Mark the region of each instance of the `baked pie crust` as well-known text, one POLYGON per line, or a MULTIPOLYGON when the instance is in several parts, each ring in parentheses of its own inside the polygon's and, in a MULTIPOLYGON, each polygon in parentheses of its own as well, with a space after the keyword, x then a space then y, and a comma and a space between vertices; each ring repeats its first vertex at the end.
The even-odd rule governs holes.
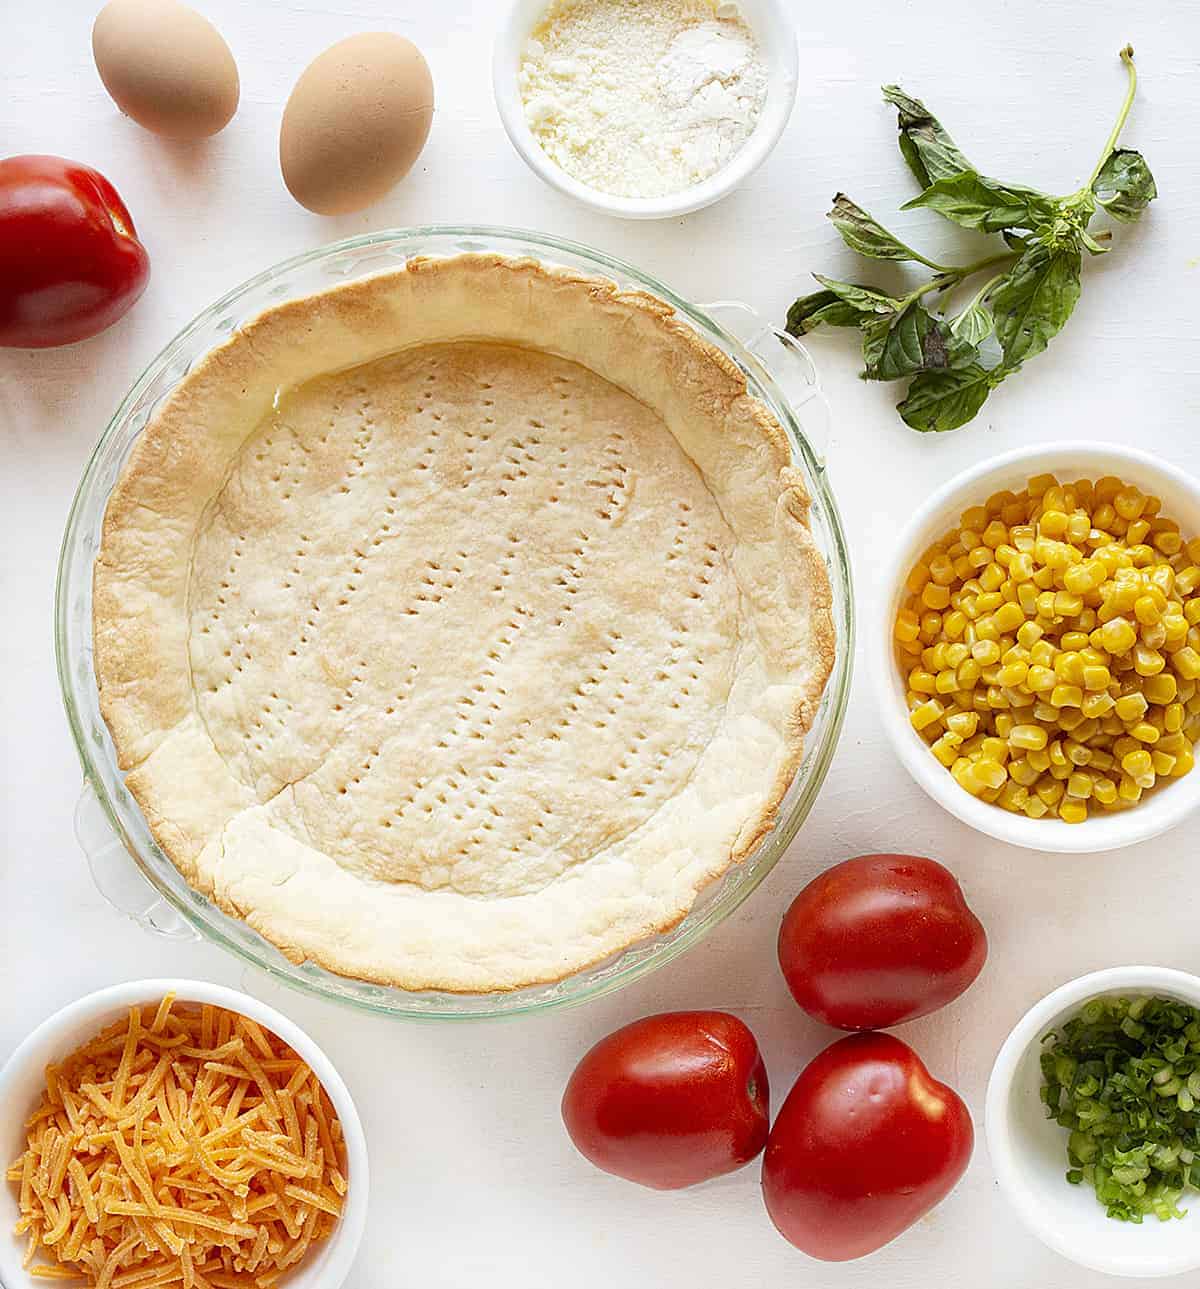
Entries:
POLYGON ((108 503, 94 583, 95 665, 102 709, 129 785, 158 843, 194 887, 298 960, 403 989, 490 991, 556 980, 679 922, 704 886, 751 853, 773 824, 834 661, 828 574, 808 528, 809 500, 782 431, 735 366, 656 298, 532 260, 466 255, 426 260, 269 309, 204 358, 172 392, 140 437, 108 503))

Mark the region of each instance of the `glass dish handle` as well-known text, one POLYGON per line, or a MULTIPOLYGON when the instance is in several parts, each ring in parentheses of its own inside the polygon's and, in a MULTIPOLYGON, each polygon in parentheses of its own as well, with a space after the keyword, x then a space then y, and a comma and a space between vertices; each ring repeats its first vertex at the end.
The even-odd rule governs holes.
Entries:
POLYGON ((119 836, 114 831, 90 784, 85 783, 76 807, 74 819, 76 836, 86 857, 94 883, 100 893, 113 908, 129 917, 145 930, 159 937, 180 941, 199 940, 199 936, 169 904, 159 896, 137 868, 119 836))
POLYGON ((782 390, 797 418, 805 437, 817 458, 824 465, 831 432, 831 410, 821 387, 815 364, 805 346, 787 332, 765 321, 755 309, 743 302, 720 300, 698 306, 739 341, 762 365, 782 390))

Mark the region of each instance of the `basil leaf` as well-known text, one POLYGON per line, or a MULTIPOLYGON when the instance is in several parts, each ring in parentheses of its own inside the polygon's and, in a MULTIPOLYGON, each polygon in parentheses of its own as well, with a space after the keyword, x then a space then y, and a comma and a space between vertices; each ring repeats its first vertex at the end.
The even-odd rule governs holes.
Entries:
POLYGON ((922 207, 931 209, 960 226, 988 233, 1000 232, 1010 228, 1033 228, 1053 219, 1057 211, 1057 204, 1053 198, 1024 187, 1003 185, 971 171, 936 181, 901 209, 922 207))
POLYGON ((988 306, 978 301, 971 305, 955 318, 950 325, 951 332, 968 344, 976 347, 992 333, 995 327, 994 316, 988 306))
POLYGON ((945 323, 931 315, 919 302, 913 301, 897 315, 873 319, 864 324, 863 352, 865 367, 863 378, 873 380, 893 380, 923 372, 965 367, 975 362, 978 356, 973 345, 952 333, 945 323))
POLYGON ((1039 242, 1029 248, 990 294, 990 302, 996 321, 996 334, 1003 351, 1005 365, 1012 370, 1045 349, 1050 339, 1057 334, 1072 313, 1080 293, 1081 252, 1077 244, 1051 247, 1039 242))
POLYGON ((909 427, 920 432, 943 432, 959 428, 974 418, 990 392, 1006 373, 1001 368, 989 372, 977 363, 960 370, 928 372, 917 375, 910 384, 906 398, 896 406, 902 418, 909 427))
POLYGON ((1098 255, 1107 253, 1111 248, 1102 244, 1084 228, 1078 229, 1078 236, 1081 243, 1092 255, 1098 255))
POLYGON ((1027 249, 1030 243, 1030 237, 1019 234, 1011 230, 1003 230, 1002 237, 1006 244, 1010 249, 1020 253, 1027 249))
POLYGON ((927 188, 937 180, 972 170, 973 166, 956 146, 952 138, 921 101, 908 95, 899 86, 889 85, 882 88, 884 100, 897 108, 900 150, 908 166, 923 188, 927 188))
POLYGON ((799 337, 813 330, 821 324, 836 326, 858 326, 865 316, 861 310, 843 301, 831 290, 822 290, 796 300, 788 311, 786 329, 791 335, 799 337))
POLYGON ((888 314, 898 312, 903 306, 903 302, 876 289, 831 279, 818 274, 813 274, 814 278, 839 299, 866 314, 888 314))
POLYGON ((1142 155, 1132 149, 1115 149, 1107 159, 1092 186, 1097 199, 1113 217, 1123 222, 1134 222, 1146 207, 1157 195, 1156 183, 1142 155))
POLYGON ((927 262, 876 221, 872 216, 843 193, 838 193, 827 216, 834 224, 846 244, 852 249, 869 258, 884 260, 927 262))

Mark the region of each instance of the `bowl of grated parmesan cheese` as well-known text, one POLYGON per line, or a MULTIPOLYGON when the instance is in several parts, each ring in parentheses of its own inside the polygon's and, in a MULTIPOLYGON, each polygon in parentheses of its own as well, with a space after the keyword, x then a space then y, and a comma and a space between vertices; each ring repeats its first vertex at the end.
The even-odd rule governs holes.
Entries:
POLYGON ((784 0, 514 0, 495 44, 492 78, 501 122, 520 156, 547 183, 593 209, 625 218, 668 218, 699 210, 731 192, 767 158, 785 128, 795 100, 798 71, 797 36, 784 0))

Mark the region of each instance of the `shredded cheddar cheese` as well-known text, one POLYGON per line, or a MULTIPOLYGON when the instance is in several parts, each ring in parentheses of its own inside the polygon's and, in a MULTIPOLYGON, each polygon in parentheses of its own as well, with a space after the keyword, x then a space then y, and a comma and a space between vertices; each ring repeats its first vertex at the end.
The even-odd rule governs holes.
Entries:
POLYGON ((36 1280, 82 1282, 96 1289, 268 1289, 279 1284, 336 1225, 347 1188, 341 1126, 319 1079, 291 1048, 244 1016, 211 1006, 182 1007, 168 994, 145 1026, 140 1006, 63 1061, 46 1069, 46 1091, 27 1125, 27 1148, 6 1174, 18 1190, 20 1217, 15 1231, 29 1240, 24 1264, 36 1280))

